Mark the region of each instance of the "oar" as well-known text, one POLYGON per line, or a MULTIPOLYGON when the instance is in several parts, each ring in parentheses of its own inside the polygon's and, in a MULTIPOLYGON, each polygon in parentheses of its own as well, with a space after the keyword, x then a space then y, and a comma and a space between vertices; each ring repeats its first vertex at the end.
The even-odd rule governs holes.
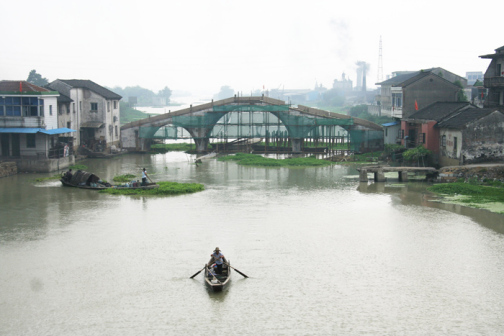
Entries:
POLYGON ((234 270, 241 275, 246 278, 247 278, 249 277, 235 268, 231 266, 228 264, 226 264, 226 265, 234 270))
POLYGON ((190 277, 191 279, 198 275, 200 272, 204 270, 206 266, 203 267, 203 268, 190 277))
POLYGON ((222 283, 210 269, 209 267, 208 272, 213 276, 213 280, 214 278, 218 283, 222 285, 222 283))

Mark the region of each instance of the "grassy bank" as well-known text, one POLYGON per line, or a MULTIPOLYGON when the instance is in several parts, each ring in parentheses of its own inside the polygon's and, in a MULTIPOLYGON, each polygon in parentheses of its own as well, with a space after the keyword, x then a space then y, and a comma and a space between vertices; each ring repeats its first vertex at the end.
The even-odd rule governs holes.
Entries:
POLYGON ((178 195, 192 193, 205 190, 203 184, 193 183, 188 183, 166 182, 158 182, 160 188, 152 189, 124 189, 110 188, 98 191, 101 193, 105 193, 115 195, 141 195, 145 196, 150 195, 155 196, 174 195, 178 195))
POLYGON ((302 158, 275 159, 271 158, 266 158, 262 156, 253 154, 238 153, 234 155, 230 155, 218 158, 219 161, 234 161, 241 165, 250 166, 275 167, 297 167, 304 166, 308 167, 321 166, 327 166, 335 163, 330 161, 317 159, 313 156, 302 158))

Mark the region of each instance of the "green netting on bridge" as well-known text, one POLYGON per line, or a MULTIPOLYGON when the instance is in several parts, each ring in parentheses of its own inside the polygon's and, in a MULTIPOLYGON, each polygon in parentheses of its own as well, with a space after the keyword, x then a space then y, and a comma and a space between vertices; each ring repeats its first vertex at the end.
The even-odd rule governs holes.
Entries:
MULTIPOLYGON (((190 138, 191 136, 187 130, 191 129, 193 135, 198 133, 200 138, 256 138, 273 137, 285 138, 289 137, 298 138, 338 137, 345 133, 341 126, 353 126, 353 118, 346 119, 326 118, 309 115, 304 115, 278 111, 274 112, 256 111, 247 112, 239 111, 231 112, 207 112, 200 115, 189 114, 180 116, 173 116, 171 125, 160 127, 140 127, 139 138, 163 139, 161 138, 172 139, 190 138)), ((253 108, 262 106, 229 106, 227 107, 253 108)), ((284 108, 289 106, 275 106, 264 106, 265 107, 284 108)))
POLYGON ((348 131, 351 141, 350 148, 355 152, 359 152, 378 151, 383 150, 384 139, 383 135, 383 131, 367 130, 350 130, 348 131))

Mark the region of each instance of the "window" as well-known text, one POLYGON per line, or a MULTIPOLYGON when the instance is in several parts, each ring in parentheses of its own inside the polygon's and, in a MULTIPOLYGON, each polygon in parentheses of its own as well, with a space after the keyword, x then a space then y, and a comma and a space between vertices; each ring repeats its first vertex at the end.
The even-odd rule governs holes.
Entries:
POLYGON ((110 102, 107 101, 107 112, 110 112, 110 102))
POLYGON ((114 101, 114 109, 117 109, 117 101, 114 101))
POLYGON ((116 124, 115 129, 115 135, 117 138, 118 134, 118 127, 116 124))
POLYGON ((71 123, 69 120, 67 123, 67 128, 71 129, 71 123))
POLYGON ((455 153, 457 150, 457 145, 458 147, 457 141, 457 137, 454 137, 454 142, 453 149, 455 153))
POLYGON ((420 136, 421 143, 424 144, 426 143, 426 133, 421 133, 420 136))
POLYGON ((404 137, 404 131, 402 128, 400 131, 400 138, 403 139, 404 137))
POLYGON ((49 115, 52 115, 52 105, 49 105, 49 115))
POLYGON ((98 111, 98 103, 91 103, 91 111, 96 112, 98 111))
POLYGON ((393 107, 402 108, 402 93, 392 93, 392 105, 393 107))
POLYGON ((26 134, 26 138, 27 148, 35 148, 36 146, 36 135, 34 134, 26 134))
POLYGON ((441 145, 444 149, 446 146, 446 135, 442 135, 441 140, 441 145))
POLYGON ((83 111, 82 110, 82 101, 79 101, 79 112, 83 111))
POLYGON ((385 128, 385 136, 388 136, 388 128, 385 128))
POLYGON ((76 111, 76 107, 75 103, 72 103, 72 110, 74 114, 76 111))

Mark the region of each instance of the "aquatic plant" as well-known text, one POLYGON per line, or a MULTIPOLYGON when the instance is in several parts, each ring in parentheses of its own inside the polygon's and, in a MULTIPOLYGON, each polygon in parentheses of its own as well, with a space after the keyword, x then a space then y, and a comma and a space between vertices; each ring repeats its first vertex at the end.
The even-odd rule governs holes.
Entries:
POLYGON ((483 203, 497 202, 504 203, 504 193, 501 187, 499 188, 490 186, 478 185, 467 183, 456 182, 454 183, 450 183, 436 184, 426 189, 430 191, 438 194, 451 196, 460 195, 466 196, 459 201, 465 203, 474 203, 478 204, 483 203))
POLYGON ((41 182, 49 180, 57 180, 61 179, 61 174, 58 174, 48 177, 39 178, 35 179, 35 182, 41 182))
POLYGON ((221 161, 235 161, 241 165, 252 166, 275 167, 292 167, 307 166, 311 167, 316 166, 326 166, 334 164, 334 162, 323 160, 318 159, 314 156, 298 158, 276 159, 264 157, 260 155, 255 154, 237 153, 238 154, 219 157, 218 160, 221 161))
POLYGON ((89 168, 85 165, 73 165, 68 168, 71 169, 75 171, 80 170, 86 170, 89 168))
POLYGON ((135 178, 136 176, 137 175, 129 174, 126 174, 122 175, 114 176, 113 181, 118 182, 128 182, 135 178))
POLYGON ((128 188, 111 188, 99 190, 100 193, 105 193, 115 195, 151 195, 155 196, 172 195, 179 195, 183 194, 192 193, 205 190, 203 184, 193 183, 183 183, 164 181, 166 182, 158 182, 159 188, 150 189, 128 188))

